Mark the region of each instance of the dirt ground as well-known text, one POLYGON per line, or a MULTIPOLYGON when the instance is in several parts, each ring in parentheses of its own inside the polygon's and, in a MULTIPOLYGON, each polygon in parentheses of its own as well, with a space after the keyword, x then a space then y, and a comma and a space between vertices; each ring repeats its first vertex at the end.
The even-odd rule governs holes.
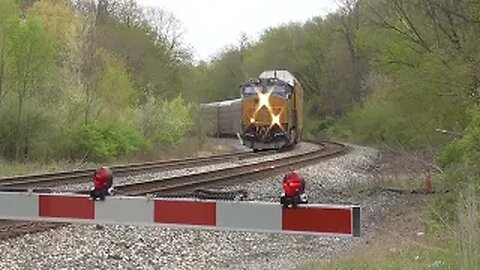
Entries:
POLYGON ((400 251, 418 245, 422 245, 423 239, 425 232, 425 222, 428 217, 428 211, 427 206, 432 196, 428 195, 413 194, 402 196, 403 201, 391 207, 390 214, 380 223, 370 230, 368 234, 364 236, 365 241, 347 253, 347 256, 370 258, 374 258, 379 254, 383 254, 387 251, 394 252, 400 251))
POLYGON ((388 210, 388 215, 384 217, 382 221, 375 224, 363 237, 364 241, 352 250, 348 251, 346 255, 366 259, 375 257, 386 252, 397 252, 418 245, 422 245, 429 213, 429 204, 433 198, 433 194, 413 193, 409 192, 414 189, 419 192, 423 191, 425 176, 432 172, 434 168, 432 154, 427 152, 417 153, 412 153, 388 151, 380 153, 380 159, 375 168, 371 168, 372 178, 376 180, 375 186, 379 185, 387 188, 392 187, 393 190, 404 191, 401 195, 396 194, 396 203, 390 206, 388 210), (394 183, 398 181, 403 183, 394 183))

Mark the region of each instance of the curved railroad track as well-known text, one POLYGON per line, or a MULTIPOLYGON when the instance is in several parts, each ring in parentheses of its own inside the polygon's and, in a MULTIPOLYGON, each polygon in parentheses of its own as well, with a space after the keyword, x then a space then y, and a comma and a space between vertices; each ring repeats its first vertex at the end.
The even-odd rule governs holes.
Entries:
MULTIPOLYGON (((239 152, 230 154, 210 156, 204 157, 162 161, 149 162, 124 165, 117 165, 109 167, 114 173, 115 177, 120 176, 145 173, 151 171, 157 172, 176 169, 198 167, 231 160, 238 160, 258 157, 272 152, 255 153, 249 152, 239 152)), ((0 178, 0 190, 21 188, 38 187, 49 187, 57 185, 72 184, 80 183, 90 181, 95 169, 89 169, 42 174, 3 178, 0 178)))
MULTIPOLYGON (((250 163, 243 165, 223 169, 161 179, 132 184, 128 184, 115 187, 119 194, 133 196, 151 194, 159 194, 159 196, 168 192, 183 192, 190 191, 200 186, 205 187, 222 183, 226 183, 235 180, 236 182, 247 179, 251 180, 253 176, 259 180, 261 177, 274 175, 284 171, 286 167, 300 168, 327 159, 344 154, 350 149, 346 146, 338 143, 326 142, 321 144, 320 149, 296 155, 267 161, 250 163)), ((68 225, 67 223, 28 222, 22 221, 4 221, 0 227, 0 240, 14 237, 25 234, 39 232, 68 225)), ((71 181, 68 179, 73 179, 74 172, 64 172, 56 174, 50 174, 57 180, 43 180, 48 182, 57 181, 71 181), (66 180, 58 180, 63 173, 66 180)), ((258 153, 247 152, 242 155, 243 158, 258 156, 258 153)), ((182 160, 178 160, 176 165, 168 165, 162 168, 173 168, 182 164, 182 160)), ((221 156, 231 158, 238 158, 238 154, 223 155, 221 156)), ((132 172, 136 172, 140 171, 141 166, 134 165, 132 172)), ((122 173, 128 174, 127 166, 118 166, 117 168, 125 169, 122 173)), ((208 157, 204 160, 209 164, 220 161, 216 158, 212 161, 207 161, 208 157)), ((43 178, 39 177, 31 176, 36 182, 43 178)), ((90 170, 83 170, 82 175, 88 171, 90 175, 94 172, 90 170)), ((25 183, 30 180, 23 181, 18 184, 29 186, 25 183)), ((111 167, 116 175, 119 173, 112 167, 111 167)), ((146 168, 142 171, 148 171, 153 169, 146 168)), ((149 164, 157 166, 154 162, 149 164)))
POLYGON ((300 154, 272 160, 252 163, 223 169, 198 173, 136 183, 117 186, 116 190, 121 194, 134 196, 138 195, 155 194, 176 191, 188 191, 200 186, 206 186, 229 182, 234 180, 237 181, 245 178, 252 179, 252 175, 257 178, 274 175, 285 170, 285 168, 292 167, 296 168, 303 167, 322 160, 328 159, 343 153, 349 149, 344 144, 330 143, 322 143, 320 149, 300 154))
MULTIPOLYGON (((139 174, 153 171, 157 172, 185 168, 191 168, 196 167, 234 160, 241 160, 258 157, 271 153, 273 151, 267 151, 262 153, 244 152, 234 153, 222 155, 218 155, 196 158, 149 162, 133 164, 110 166, 116 177, 126 175, 139 174)), ((91 178, 95 169, 85 169, 83 170, 68 171, 53 173, 39 174, 4 178, 0 178, 0 190, 7 191, 24 191, 29 188, 50 187, 57 185, 62 185, 80 183, 91 181, 91 178)), ((0 220, 0 240, 10 238, 29 233, 34 233, 57 228, 69 224, 63 223, 33 222, 6 220, 0 220)))

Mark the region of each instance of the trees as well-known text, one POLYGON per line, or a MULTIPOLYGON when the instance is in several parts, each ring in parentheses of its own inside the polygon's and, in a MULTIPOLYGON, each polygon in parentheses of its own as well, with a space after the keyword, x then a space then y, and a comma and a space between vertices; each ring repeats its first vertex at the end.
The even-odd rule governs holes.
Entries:
POLYGON ((393 0, 340 0, 339 11, 324 18, 313 18, 302 24, 286 24, 266 30, 257 42, 252 42, 244 51, 236 46, 224 49, 212 62, 199 68, 208 72, 198 73, 208 77, 202 81, 206 88, 200 92, 206 100, 219 100, 238 96, 237 86, 244 78, 257 76, 264 69, 288 69, 296 74, 305 89, 308 120, 306 124, 312 134, 326 122, 321 119, 345 119, 341 126, 351 130, 343 132, 368 140, 398 142, 416 145, 442 143, 446 139, 433 131, 437 128, 448 129, 461 132, 469 122, 465 109, 479 103, 478 60, 480 23, 479 19, 480 1, 393 0), (381 127, 371 133, 375 126, 381 127))
MULTIPOLYGON (((178 142, 190 128, 190 107, 172 99, 182 92, 185 74, 189 67, 189 51, 184 48, 181 38, 182 34, 175 18, 165 13, 164 18, 154 22, 147 20, 147 13, 133 1, 80 1, 46 0, 32 1, 21 7, 12 0, 0 0, 0 117, 0 155, 10 160, 21 160, 25 158, 40 160, 66 158, 84 158, 100 160, 120 158, 133 152, 154 151, 154 147, 165 147, 178 142), (158 119, 158 115, 142 115, 141 110, 152 95, 157 100, 166 101, 151 103, 152 108, 158 111, 179 110, 182 117, 176 119, 177 123, 170 126, 166 135, 169 139, 158 143, 147 145, 151 138, 137 130, 140 120, 158 119)), ((165 114, 172 116, 175 111, 165 114)), ((151 14, 164 14, 158 11, 151 14)), ((170 121, 163 119, 163 123, 170 121)))
MULTIPOLYGON (((386 121, 396 121, 403 119, 396 125, 391 126, 385 133, 371 139, 378 140, 388 138, 388 142, 413 142, 427 144, 437 144, 445 139, 434 132, 436 128, 462 131, 468 122, 465 109, 474 103, 472 89, 476 89, 476 71, 472 70, 470 61, 476 62, 476 54, 472 51, 465 54, 458 50, 464 46, 459 44, 475 44, 477 39, 474 30, 466 23, 454 22, 445 13, 445 9, 448 1, 420 1, 396 0, 394 1, 364 1, 360 2, 369 18, 359 36, 359 48, 369 53, 373 63, 371 74, 382 74, 390 79, 385 100, 396 108, 386 121), (410 137, 406 140, 394 135, 396 130, 401 130, 403 125, 410 130, 410 137), (462 36, 462 41, 456 40, 455 36, 462 36), (385 136, 388 131, 393 136, 385 136)), ((386 112, 378 111, 368 116, 383 118, 386 112)), ((358 134, 359 130, 352 132, 358 134)))
POLYGON ((9 24, 11 20, 16 18, 18 13, 17 8, 13 0, 0 0, 0 5, 2 8, 0 11, 0 106, 2 101, 5 97, 8 90, 5 85, 6 81, 6 76, 5 71, 7 53, 7 40, 9 32, 9 24))
POLYGON ((203 102, 239 97, 239 84, 267 69, 287 69, 293 72, 305 88, 308 133, 312 134, 338 123, 336 131, 367 140, 401 141, 412 145, 443 142, 444 138, 431 131, 440 128, 462 132, 471 120, 465 110, 479 103, 479 60, 480 2, 459 0, 455 6, 452 1, 415 0, 344 0, 337 13, 309 19, 306 23, 291 23, 267 29, 256 42, 241 34, 238 42, 221 50, 211 62, 193 63, 190 50, 183 42, 181 24, 172 14, 160 9, 143 9, 131 0, 74 1, 70 4, 61 0, 38 0, 24 6, 23 14, 14 0, 0 0, 0 117, 5 124, 0 128, 0 147, 5 156, 19 159, 26 145, 34 148, 42 141, 42 149, 30 153, 45 152, 50 139, 60 141, 58 148, 49 151, 60 156, 70 156, 61 150, 62 136, 71 138, 85 126, 105 124, 140 130, 145 141, 157 146, 176 144, 190 127, 190 118, 171 114, 170 110, 178 110, 184 116, 192 108, 185 101, 176 99, 180 94, 188 101, 203 102), (169 117, 179 122, 178 126, 171 124, 169 117))
POLYGON ((47 34, 39 20, 34 18, 29 18, 24 21, 17 20, 10 25, 10 34, 8 40, 8 71, 10 82, 10 87, 17 97, 17 104, 16 139, 16 144, 15 157, 19 160, 22 146, 26 155, 27 151, 28 134, 26 132, 26 121, 24 111, 25 102, 33 96, 42 97, 46 91, 47 78, 51 73, 55 66, 55 48, 53 42, 49 38, 47 34))
POLYGON ((138 97, 138 93, 135 88, 127 71, 124 64, 104 50, 98 51, 103 68, 94 96, 95 102, 91 109, 97 118, 113 124, 121 125, 123 123, 127 123, 132 117, 130 113, 135 105, 138 97))
POLYGON ((142 131, 144 136, 150 143, 152 145, 159 147, 167 147, 177 145, 181 140, 193 126, 193 123, 190 114, 191 104, 185 103, 182 97, 180 96, 170 101, 164 100, 158 100, 154 97, 150 96, 145 104, 139 108, 140 110, 139 127, 142 131))

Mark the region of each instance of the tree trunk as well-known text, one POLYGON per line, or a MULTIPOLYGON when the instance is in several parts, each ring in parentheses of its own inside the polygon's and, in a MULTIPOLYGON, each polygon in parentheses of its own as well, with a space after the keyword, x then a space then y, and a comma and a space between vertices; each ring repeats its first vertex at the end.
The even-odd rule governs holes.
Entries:
POLYGON ((5 56, 5 39, 7 38, 3 35, 2 37, 0 51, 0 103, 1 103, 5 94, 4 91, 3 86, 4 88, 4 74, 5 56))
POLYGON ((24 138, 25 138, 24 143, 24 152, 23 161, 25 164, 28 160, 29 158, 28 151, 29 153, 28 148, 28 134, 26 134, 24 138))
POLYGON ((90 105, 89 98, 89 90, 86 90, 86 98, 85 102, 86 100, 85 113, 85 120, 84 118, 85 124, 88 124, 89 118, 89 112, 90 108, 89 103, 90 105))
POLYGON ((16 151, 15 156, 16 160, 20 160, 20 155, 22 142, 23 134, 23 125, 22 121, 23 105, 23 94, 21 90, 18 93, 18 111, 17 124, 18 130, 16 147, 16 151))

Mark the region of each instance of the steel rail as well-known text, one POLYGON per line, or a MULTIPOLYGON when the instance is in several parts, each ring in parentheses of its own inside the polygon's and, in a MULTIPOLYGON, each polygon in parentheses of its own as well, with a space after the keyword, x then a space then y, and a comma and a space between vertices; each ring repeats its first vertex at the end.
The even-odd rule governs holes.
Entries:
MULTIPOLYGON (((150 162, 122 165, 117 165, 109 167, 113 172, 115 176, 129 175, 143 173, 149 171, 163 171, 176 169, 197 167, 217 163, 221 161, 237 160, 257 157, 271 153, 271 152, 254 153, 250 152, 244 152, 221 155, 217 155, 204 157, 150 162)), ((0 188, 10 188, 35 187, 43 187, 50 186, 53 184, 70 184, 81 183, 91 179, 92 176, 95 169, 83 169, 85 170, 66 171, 62 172, 41 174, 13 177, 5 178, 0 178, 0 188)))
MULTIPOLYGON (((129 184, 116 187, 119 193, 132 196, 153 193, 160 193, 176 191, 185 191, 200 186, 207 186, 233 180, 241 180, 248 177, 254 176, 258 178, 262 175, 271 175, 284 169, 289 166, 297 168, 306 166, 319 161, 341 155, 349 151, 349 147, 342 144, 329 142, 322 144, 322 149, 284 158, 249 164, 245 166, 238 166, 230 168, 207 172, 187 175, 134 184, 129 184)), ((0 226, 0 240, 20 236, 24 234, 41 232, 46 230, 59 228, 70 224, 66 223, 32 222, 15 221, 2 221, 2 226, 0 226)), ((223 155, 226 156, 231 156, 236 154, 223 155)), ((258 156, 257 152, 254 156, 258 156)))
POLYGON ((121 194, 136 196, 169 191, 174 191, 190 189, 200 186, 205 186, 220 182, 229 181, 245 177, 249 177, 256 174, 273 174, 279 171, 283 170, 287 167, 302 167, 316 161, 332 157, 341 154, 349 148, 344 145, 336 143, 324 143, 321 149, 283 158, 232 167, 218 170, 186 175, 154 180, 138 183, 121 185, 115 188, 121 194))

